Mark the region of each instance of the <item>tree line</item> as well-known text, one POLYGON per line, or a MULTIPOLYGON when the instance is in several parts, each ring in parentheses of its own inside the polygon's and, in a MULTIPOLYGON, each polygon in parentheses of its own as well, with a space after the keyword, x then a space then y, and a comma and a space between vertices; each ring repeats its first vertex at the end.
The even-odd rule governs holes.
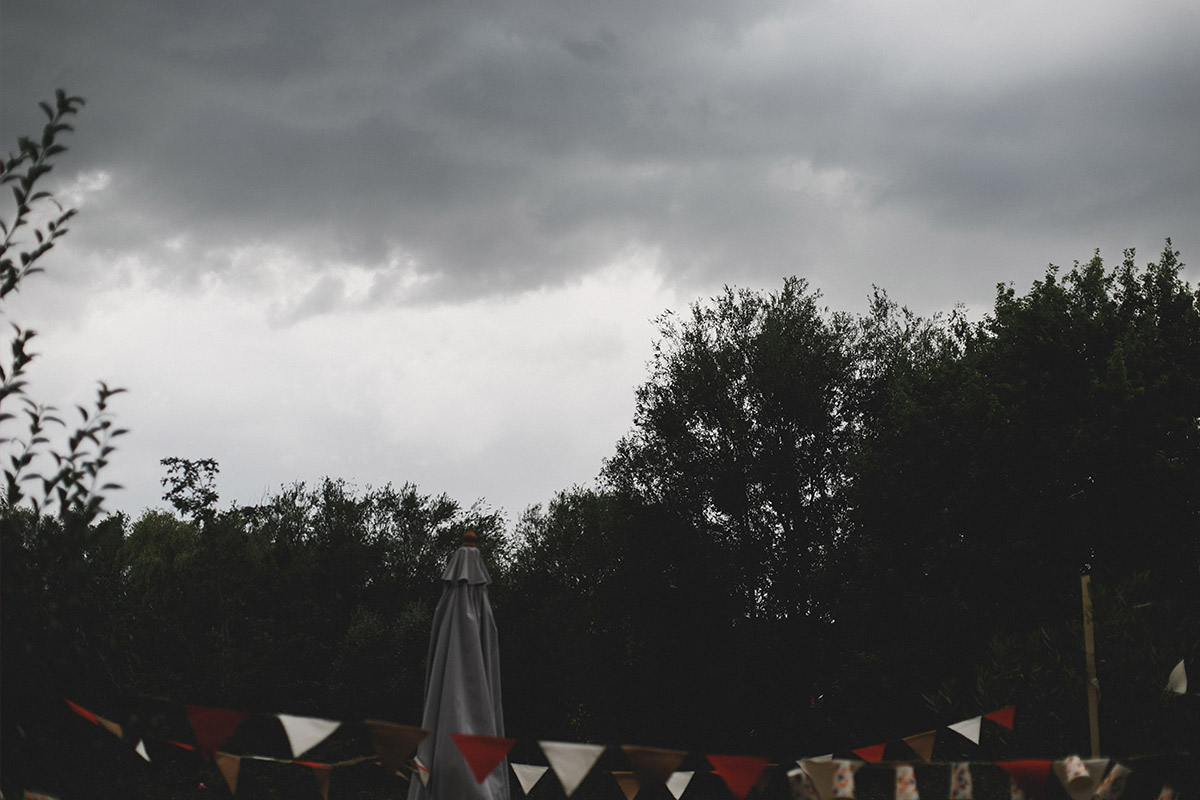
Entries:
MULTIPOLYGON (((1095 256, 1064 271, 1053 266, 1024 293, 1002 283, 989 314, 974 322, 958 310, 921 318, 876 289, 865 315, 830 311, 804 279, 789 278, 776 290, 732 289, 663 317, 631 425, 591 485, 566 489, 514 519, 408 484, 357 488, 337 478, 286 487, 256 506, 223 505, 214 490, 217 462, 165 458, 165 511, 103 515, 97 478, 114 447, 107 407, 92 410, 55 460, 76 470, 27 483, 36 447, 51 448, 44 410, 24 396, 19 328, 6 374, 3 425, 26 427, 4 438, 8 493, 0 509, 2 588, 0 698, 5 794, 59 768, 64 740, 79 741, 78 723, 60 703, 64 694, 102 709, 147 696, 253 711, 419 723, 429 629, 443 565, 469 526, 481 536, 500 636, 507 730, 517 738, 652 744, 708 752, 751 752, 782 760, 892 740, 1014 703, 1021 710, 1018 729, 961 757, 1056 757, 1088 749, 1080 574, 1093 575, 1104 753, 1197 752, 1200 705, 1163 692, 1168 671, 1200 646, 1200 294, 1182 279, 1179 255, 1168 241, 1158 260, 1139 266, 1130 250, 1116 267, 1095 256)), ((5 163, 5 177, 26 178, 51 145, 33 143, 5 163)), ((52 128, 76 108, 64 94, 48 113, 52 128)), ((81 772, 63 791, 108 792, 81 772)), ((18 284, 28 271, 5 258, 5 280, 18 284)), ((105 750, 87 762, 97 776, 109 769, 105 750)))

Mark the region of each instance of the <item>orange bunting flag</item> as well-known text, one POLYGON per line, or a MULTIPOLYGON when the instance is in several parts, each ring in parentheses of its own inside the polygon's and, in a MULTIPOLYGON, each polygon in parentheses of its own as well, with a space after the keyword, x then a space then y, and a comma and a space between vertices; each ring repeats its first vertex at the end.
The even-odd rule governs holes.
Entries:
POLYGON ((1031 800, 1040 796, 1049 776, 1052 764, 1051 760, 1038 760, 1031 759, 1000 762, 996 763, 1010 775, 1013 783, 1031 800))
POLYGON ((615 771, 611 773, 617 782, 626 799, 631 800, 637 795, 640 788, 640 784, 638 778, 633 772, 623 771, 621 772, 615 771))
POLYGON ((453 733, 451 737, 467 762, 477 782, 481 785, 487 777, 506 756, 515 743, 513 739, 480 735, 453 733))
POLYGON ((97 723, 119 738, 123 738, 123 731, 122 726, 117 723, 111 721, 97 716, 97 723))
POLYGON ((209 758, 228 740, 247 717, 247 712, 191 705, 185 705, 185 712, 199 746, 206 758, 209 758))
POLYGON ((712 764, 715 774, 721 778, 737 800, 743 800, 749 793, 750 789, 754 787, 768 762, 766 758, 751 756, 713 755, 706 755, 707 760, 712 764))
POLYGON ((1015 706, 1009 706, 983 715, 983 717, 997 723, 1010 730, 1014 728, 1015 706))
POLYGON ((628 758, 638 782, 660 784, 665 783, 678 768, 686 755, 686 751, 673 750, 651 747, 623 745, 622 749, 628 758))
POLYGON ((363 721, 370 733, 376 752, 385 768, 394 773, 400 773, 420 742, 430 733, 422 728, 375 720, 363 721))
POLYGON ((237 785, 240 768, 240 758, 237 756, 221 752, 214 753, 214 759, 226 782, 229 787, 231 794, 236 794, 237 785))
POLYGON ((332 771, 331 767, 325 766, 310 765, 313 771, 319 792, 324 800, 328 800, 332 771))
POLYGON ((930 763, 932 759, 932 753, 936 736, 936 731, 932 730, 922 733, 906 737, 902 740, 926 763, 930 763))
POLYGON ((871 763, 879 763, 883 758, 884 752, 886 748, 886 743, 852 750, 852 752, 859 756, 864 760, 871 763))

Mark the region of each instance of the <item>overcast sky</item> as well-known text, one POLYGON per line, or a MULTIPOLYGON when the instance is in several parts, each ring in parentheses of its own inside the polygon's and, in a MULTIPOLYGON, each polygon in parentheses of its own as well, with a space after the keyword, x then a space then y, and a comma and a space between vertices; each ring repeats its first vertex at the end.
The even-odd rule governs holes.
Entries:
POLYGON ((36 104, 61 87, 88 100, 51 183, 80 212, 69 235, 6 312, 42 334, 31 389, 39 400, 66 408, 89 400, 96 378, 130 389, 114 403, 120 423, 132 429, 114 458, 112 508, 133 512, 160 504, 161 457, 217 458, 221 504, 258 502, 290 482, 340 476, 360 487, 409 482, 468 504, 480 498, 514 517, 562 489, 591 482, 632 419, 634 388, 645 377, 656 316, 732 285, 771 291, 789 274, 807 278, 833 310, 863 312, 873 283, 918 312, 990 307, 998 281, 1025 290, 1050 262, 1067 266, 1099 249, 1110 263, 1134 246, 1140 264, 1155 258, 1169 235, 1188 261, 1200 262, 1200 5, 1193 0, 1129 3, 930 0, 610 0, 602 3, 555 0, 342 0, 8 0, 0 18, 0 133, 6 153, 44 121, 36 104))

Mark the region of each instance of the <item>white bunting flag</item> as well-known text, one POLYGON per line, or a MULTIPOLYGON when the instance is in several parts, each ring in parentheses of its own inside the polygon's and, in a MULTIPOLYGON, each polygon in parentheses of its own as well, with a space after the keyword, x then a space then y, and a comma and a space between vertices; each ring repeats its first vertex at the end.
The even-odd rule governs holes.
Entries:
POLYGON ((977 716, 973 718, 961 721, 948 726, 949 729, 963 736, 975 744, 979 744, 982 717, 977 716))
POLYGON ((517 777, 523 791, 526 795, 532 789, 546 772, 548 768, 544 766, 512 763, 511 768, 517 777))
POLYGON ((1187 679, 1184 660, 1181 660, 1173 669, 1170 674, 1167 689, 1178 694, 1185 694, 1187 691, 1187 679))
POLYGON ((294 759, 299 756, 325 739, 342 724, 336 721, 280 714, 277 716, 283 726, 289 741, 294 759))
POLYGON ((151 760, 145 747, 143 740, 139 740, 135 748, 135 752, 146 761, 148 762, 151 760))
POLYGON ((605 749, 604 745, 540 741, 539 744, 568 797, 576 790, 605 749))
POLYGON ((690 783, 694 774, 694 771, 678 771, 673 773, 666 783, 668 789, 675 800, 679 799, 690 783))

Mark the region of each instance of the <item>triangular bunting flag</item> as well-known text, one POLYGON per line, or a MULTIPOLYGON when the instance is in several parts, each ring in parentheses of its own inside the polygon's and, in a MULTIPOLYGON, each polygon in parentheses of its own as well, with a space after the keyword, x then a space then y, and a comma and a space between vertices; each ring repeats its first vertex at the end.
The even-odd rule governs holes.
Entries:
POLYGON ((423 787, 428 787, 430 776, 430 770, 422 761, 419 756, 414 756, 412 761, 413 773, 416 776, 423 787))
POLYGON ((98 716, 96 718, 97 724, 105 728, 119 738, 123 738, 123 731, 122 726, 116 723, 98 716))
POLYGON ((565 794, 569 798, 589 772, 605 749, 603 745, 542 741, 538 743, 563 787, 565 794))
POLYGON ((648 747, 623 745, 622 749, 626 754, 628 758, 639 783, 646 783, 663 784, 676 771, 686 755, 685 751, 648 747))
POLYGON ((982 717, 978 716, 973 718, 961 721, 948 726, 950 730, 955 732, 966 738, 975 744, 979 744, 980 739, 981 725, 982 717))
POLYGON ((237 756, 221 752, 214 753, 214 759, 226 782, 231 793, 236 795, 237 784, 240 767, 240 758, 237 756))
POLYGON ((276 714, 287 736, 294 758, 298 757, 325 739, 337 729, 341 723, 336 721, 283 714, 276 714))
POLYGON ((755 789, 761 794, 765 794, 767 788, 771 782, 773 775, 777 772, 779 765, 772 763, 768 763, 766 767, 761 773, 755 785, 755 789))
POLYGON ((533 788, 546 772, 548 768, 544 766, 535 765, 517 764, 513 763, 511 767, 521 786, 523 793, 527 794, 533 788))
POLYGON ((1109 759, 1096 759, 1084 760, 1075 755, 1067 759, 1054 762, 1053 767, 1056 774, 1073 800, 1090 800, 1095 794, 1109 762, 1109 759))
POLYGON ((135 752, 146 761, 150 762, 151 760, 145 747, 145 744, 143 740, 139 740, 135 748, 135 752))
POLYGON ((1013 729, 1014 725, 1015 711, 1015 706, 1009 706, 983 715, 983 717, 999 724, 1008 729, 1013 729))
POLYGON ((936 730, 931 730, 926 732, 903 738, 903 741, 916 752, 919 757, 926 763, 930 763, 932 759, 932 755, 936 734, 936 730))
POLYGON ((1125 790, 1130 773, 1129 769, 1120 763, 1116 763, 1112 767, 1097 790, 1095 796, 1103 800, 1120 800, 1125 790))
POLYGON ((395 773, 400 773, 419 743, 430 733, 422 728, 375 720, 363 721, 370 733, 374 747, 385 768, 395 773))
POLYGON ((623 771, 615 771, 611 774, 617 782, 626 799, 631 800, 635 797, 640 789, 640 784, 637 777, 633 772, 623 771))
POLYGON ((99 724, 97 715, 89 710, 78 705, 68 699, 64 698, 64 700, 71 709, 77 714, 93 724, 99 724))
POLYGON ((878 763, 882 760, 886 747, 886 743, 852 750, 852 752, 858 755, 866 761, 872 763, 878 763))
POLYGON ((768 763, 766 758, 750 756, 714 755, 706 755, 707 760, 714 766, 714 773, 720 776, 736 799, 743 800, 756 783, 760 775, 768 763))
POLYGON ((185 711, 199 746, 206 757, 210 757, 231 737, 247 716, 246 712, 190 705, 185 705, 185 711))
POLYGON ((1185 667, 1185 660, 1181 660, 1172 670, 1170 674, 1167 686, 1167 690, 1180 694, 1185 694, 1187 691, 1187 677, 1185 667))
POLYGON ((816 760, 810 759, 801 762, 801 767, 809 776, 820 798, 854 798, 854 774, 864 762, 840 760, 816 760))
POLYGON ((332 768, 326 767, 312 766, 314 777, 316 781, 319 792, 324 800, 328 800, 332 772, 332 768))
POLYGON ((802 766, 788 771, 787 776, 795 800, 820 800, 812 778, 802 766))
POLYGON ((675 800, 679 799, 690 783, 694 775, 694 771, 678 771, 673 773, 666 783, 667 788, 675 800))
POLYGON ((515 739, 471 734, 452 733, 451 737, 464 757, 476 779, 477 783, 482 784, 487 777, 505 757, 515 743, 515 739))
POLYGON ((1013 761, 997 762, 1009 775, 1018 788, 1024 791, 1029 800, 1040 797, 1051 768, 1051 761, 1030 759, 1013 761))

